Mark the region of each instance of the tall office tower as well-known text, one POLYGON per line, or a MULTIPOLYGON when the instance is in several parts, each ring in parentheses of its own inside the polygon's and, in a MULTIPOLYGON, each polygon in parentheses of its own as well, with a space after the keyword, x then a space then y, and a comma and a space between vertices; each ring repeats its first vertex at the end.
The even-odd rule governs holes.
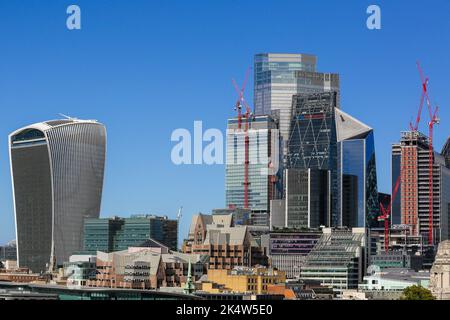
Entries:
POLYGON ((349 227, 373 227, 378 226, 379 206, 378 197, 374 137, 373 129, 341 110, 335 109, 337 140, 337 157, 338 161, 337 168, 338 191, 339 195, 338 210, 341 214, 341 225, 349 227), (357 194, 356 202, 353 199, 353 194, 357 194))
POLYGON ((292 97, 296 94, 307 94, 334 91, 338 92, 337 107, 339 107, 339 74, 323 73, 316 72, 317 57, 313 55, 300 54, 264 53, 255 55, 254 62, 254 100, 255 114, 260 115, 269 115, 278 112, 280 119, 280 131, 283 141, 283 163, 286 163, 285 158, 287 154, 287 145, 290 130, 292 110, 292 97))
POLYGON ((293 117, 288 145, 287 167, 298 169, 317 169, 330 171, 329 186, 331 196, 331 213, 325 225, 330 226, 365 227, 370 226, 379 213, 373 132, 371 128, 337 108, 337 92, 333 91, 306 95, 302 94, 293 96, 293 117), (357 200, 352 198, 357 193, 357 200))
POLYGON ((249 140, 248 188, 248 198, 249 208, 252 213, 251 219, 253 224, 268 226, 269 220, 270 200, 280 198, 281 186, 280 179, 275 180, 280 162, 278 149, 279 141, 278 123, 270 116, 255 116, 249 124, 249 129, 247 133, 238 129, 238 121, 236 118, 228 120, 227 134, 226 167, 226 206, 232 208, 244 208, 245 176, 245 135, 248 134, 249 140), (268 168, 271 163, 273 168, 268 168))
POLYGON ((335 117, 335 112, 337 100, 337 92, 326 92, 317 94, 303 95, 295 95, 293 98, 293 116, 288 144, 287 168, 300 169, 311 169, 330 170, 331 214, 326 222, 326 226, 338 226, 340 221, 338 209, 337 162, 337 143, 335 117))
POLYGON ((285 180, 285 202, 283 216, 284 214, 284 223, 283 227, 289 228, 302 229, 317 228, 327 223, 330 213, 330 202, 331 196, 329 188, 330 172, 327 170, 309 169, 288 169, 284 170, 285 180))
MULTIPOLYGON (((394 217, 400 217, 400 223, 411 226, 412 230, 412 235, 419 235, 427 239, 429 232, 429 197, 430 191, 429 176, 429 142, 428 137, 417 131, 410 131, 406 132, 402 132, 400 143, 392 145, 392 180, 394 184, 400 174, 401 178, 401 188, 397 195, 399 202, 394 202, 393 209, 392 208, 394 217)), ((433 238, 435 244, 449 238, 450 192, 450 169, 445 166, 445 157, 434 151, 433 162, 433 238)))
POLYGON ((450 137, 449 137, 446 142, 442 149, 441 153, 445 158, 445 162, 447 167, 450 168, 450 137))
POLYGON ((9 135, 9 144, 14 203, 18 257, 18 265, 31 268, 35 272, 43 271, 67 260, 72 253, 82 248, 83 219, 87 217, 99 217, 102 192, 106 151, 106 128, 95 120, 62 119, 33 124, 15 131, 9 135))

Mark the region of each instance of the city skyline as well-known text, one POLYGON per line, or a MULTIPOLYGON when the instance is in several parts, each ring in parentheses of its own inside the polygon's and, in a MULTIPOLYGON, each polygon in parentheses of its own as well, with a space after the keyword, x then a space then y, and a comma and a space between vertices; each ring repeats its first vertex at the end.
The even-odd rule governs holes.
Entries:
MULTIPOLYGON (((10 2, 0 4, 0 27, 8 32, 0 34, 0 40, 8 47, 0 64, 0 103, 5 113, 1 120, 0 145, 0 245, 14 238, 14 216, 8 156, 7 135, 14 130, 25 125, 54 118, 60 112, 81 118, 96 118, 108 128, 108 155, 101 217, 142 213, 155 213, 175 218, 178 208, 184 206, 180 232, 181 239, 187 234, 186 226, 196 212, 210 213, 212 209, 225 207, 225 167, 221 165, 207 166, 176 166, 170 162, 170 133, 177 128, 193 129, 193 121, 202 119, 205 128, 218 128, 225 132, 227 119, 235 116, 233 109, 235 94, 230 80, 252 65, 254 55, 263 52, 288 52, 309 53, 318 56, 318 70, 340 74, 343 110, 375 129, 379 191, 390 193, 390 159, 391 145, 400 139, 399 131, 407 130, 409 121, 416 115, 421 83, 414 63, 419 59, 430 78, 431 97, 441 106, 440 116, 444 121, 435 130, 435 149, 439 153, 449 134, 448 127, 450 94, 445 89, 449 66, 443 64, 450 45, 440 40, 438 35, 450 29, 450 25, 443 12, 450 8, 448 3, 439 0, 443 10, 432 10, 415 3, 402 4, 380 1, 383 12, 383 29, 373 32, 365 28, 365 9, 369 3, 329 3, 325 6, 307 3, 289 2, 293 9, 288 12, 269 2, 264 8, 242 3, 189 4, 175 3, 176 9, 156 6, 139 1, 131 8, 115 2, 108 7, 79 0, 85 18, 82 30, 77 34, 68 32, 64 25, 66 4, 30 1, 24 4, 10 2), (270 11, 281 24, 268 26, 257 18, 268 17, 270 11), (246 18, 255 8, 248 27, 231 23, 237 19, 246 18), (243 50, 229 50, 237 47, 238 33, 246 45, 243 50), (212 9, 218 13, 216 17, 205 14, 212 9), (425 34, 428 40, 425 44, 418 40, 425 34), (428 27, 423 29, 420 24, 405 21, 419 21, 428 27), (257 34, 258 28, 265 32, 263 38, 257 34), (337 38, 328 36, 331 29, 337 38), (400 13, 405 19, 395 19, 400 13), (282 29, 287 33, 277 36, 282 29)), ((423 112, 421 129, 424 133, 427 116, 423 112)), ((246 101, 253 101, 250 82, 246 101)))

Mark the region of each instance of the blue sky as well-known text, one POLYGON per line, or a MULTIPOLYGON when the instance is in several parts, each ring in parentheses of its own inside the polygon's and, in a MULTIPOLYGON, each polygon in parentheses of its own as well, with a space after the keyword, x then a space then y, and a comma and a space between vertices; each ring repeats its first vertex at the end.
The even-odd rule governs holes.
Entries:
MULTIPOLYGON (((439 151, 449 134, 450 106, 449 74, 450 32, 450 1, 437 0, 429 4, 422 1, 281 1, 237 1, 99 0, 46 1, 42 0, 0 0, 0 240, 1 244, 15 237, 7 138, 10 132, 27 124, 57 118, 59 112, 80 118, 96 119, 107 125, 108 145, 105 181, 101 216, 153 213, 175 217, 179 206, 184 205, 184 215, 181 221, 180 238, 186 235, 191 215, 197 212, 209 213, 212 208, 224 207, 224 167, 220 165, 174 166, 170 159, 172 131, 177 128, 193 129, 194 120, 202 120, 204 129, 213 128, 225 129, 227 117, 234 116, 233 106, 236 96, 230 80, 235 76, 240 83, 247 67, 252 65, 253 54, 264 52, 300 52, 317 54, 319 71, 341 73, 342 109, 374 128, 380 191, 389 191, 390 144, 398 140, 400 131, 408 128, 409 121, 415 118, 420 96, 420 83, 415 63, 419 59, 430 78, 430 91, 433 101, 440 105, 441 124, 435 128, 435 144, 439 151), (66 8, 71 4, 80 5, 82 14, 82 30, 69 31, 66 27, 66 8), (379 4, 382 15, 382 29, 373 31, 366 29, 366 8, 371 4, 379 4)), ((247 100, 252 101, 252 82, 247 89, 247 100)), ((424 120, 420 128, 426 129, 424 120)))

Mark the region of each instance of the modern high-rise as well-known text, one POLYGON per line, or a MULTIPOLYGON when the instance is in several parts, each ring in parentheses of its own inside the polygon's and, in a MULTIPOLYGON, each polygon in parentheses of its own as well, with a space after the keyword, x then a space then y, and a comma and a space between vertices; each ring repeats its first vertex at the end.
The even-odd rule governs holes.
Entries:
POLYGON ((251 216, 252 224, 267 226, 269 220, 270 200, 279 198, 282 188, 280 180, 275 178, 279 173, 278 167, 280 162, 278 149, 279 143, 278 121, 270 116, 256 116, 249 122, 249 129, 246 133, 243 128, 238 129, 238 119, 234 118, 228 120, 227 134, 226 165, 226 206, 232 208, 245 208, 245 135, 248 135, 249 141, 249 145, 248 150, 249 154, 248 173, 248 207, 251 211, 251 216))
MULTIPOLYGON (((394 223, 400 219, 400 223, 412 227, 412 235, 419 235, 427 239, 429 234, 430 227, 429 220, 429 208, 430 182, 429 154, 430 149, 428 137, 417 131, 402 132, 400 142, 392 145, 392 189, 400 174, 401 186, 397 194, 398 201, 394 201, 392 210, 394 223)), ((433 241, 435 245, 441 241, 449 239, 450 229, 449 219, 450 211, 450 170, 446 165, 444 156, 433 150, 432 179, 433 183, 432 187, 433 193, 433 213, 432 217, 433 235, 433 241)))
POLYGON ((93 120, 82 120, 69 118, 33 124, 17 130, 9 135, 9 145, 15 216, 18 263, 20 267, 28 267, 35 272, 43 271, 67 261, 70 255, 82 248, 83 219, 99 217, 103 184, 106 149, 106 128, 100 123, 93 120))
POLYGON ((378 197, 374 137, 373 129, 341 110, 335 109, 337 140, 337 149, 338 190, 339 196, 338 209, 341 218, 340 225, 351 227, 373 227, 378 226, 379 206, 378 197))
POLYGON ((338 212, 337 157, 337 144, 336 129, 335 112, 337 101, 337 92, 326 92, 317 94, 303 95, 295 95, 293 98, 293 112, 291 128, 288 144, 287 168, 292 169, 317 169, 330 171, 331 213, 329 218, 325 225, 328 226, 335 226, 339 225, 340 220, 338 212))
POLYGON ((292 111, 292 99, 294 94, 306 94, 317 93, 334 90, 338 92, 337 106, 339 107, 339 74, 321 73, 316 72, 317 57, 313 55, 304 54, 269 53, 255 54, 254 63, 254 106, 256 115, 269 115, 275 112, 279 114, 280 122, 279 129, 283 141, 282 146, 282 152, 285 157, 287 152, 286 148, 289 137, 292 111))
POLYGON ((293 116, 288 144, 287 169, 305 169, 325 170, 329 172, 330 213, 326 222, 326 226, 369 227, 379 214, 373 130, 369 127, 341 110, 337 107, 338 97, 337 91, 319 93, 294 95, 293 100, 293 116))
POLYGON ((330 185, 330 170, 308 169, 288 169, 284 170, 284 182, 285 186, 284 199, 280 200, 271 201, 271 228, 282 228, 301 229, 318 228, 326 224, 329 219, 330 214, 331 196, 329 187, 330 185), (277 201, 282 201, 285 203, 281 205, 277 201))

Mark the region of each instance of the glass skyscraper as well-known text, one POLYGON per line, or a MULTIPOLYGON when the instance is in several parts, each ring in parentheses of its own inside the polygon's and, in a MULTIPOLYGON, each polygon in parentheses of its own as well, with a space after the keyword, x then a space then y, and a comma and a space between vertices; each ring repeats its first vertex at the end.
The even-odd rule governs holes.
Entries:
POLYGON ((298 169, 317 169, 330 171, 331 215, 327 218, 326 226, 339 226, 339 219, 337 199, 338 192, 337 181, 337 144, 335 118, 335 112, 337 100, 337 92, 326 92, 306 95, 295 95, 293 99, 293 112, 291 128, 288 144, 287 167, 298 169))
MULTIPOLYGON (((252 218, 253 224, 260 225, 268 225, 268 215, 270 208, 270 200, 278 198, 281 191, 281 184, 280 179, 273 180, 273 176, 280 175, 276 169, 277 163, 279 166, 279 153, 276 147, 279 143, 279 134, 276 120, 269 116, 256 116, 250 122, 248 133, 249 141, 248 197, 249 207, 252 213, 252 218), (270 162, 275 165, 273 170, 277 172, 270 173, 269 166, 270 162)), ((245 133, 243 129, 238 130, 238 120, 234 118, 228 121, 227 135, 226 164, 226 205, 229 207, 244 208, 245 158, 245 133)), ((242 126, 245 127, 244 120, 242 126)))
POLYGON ((103 182, 106 148, 106 131, 103 125, 93 120, 63 119, 34 124, 15 131, 9 135, 9 145, 16 228, 16 235, 19 266, 29 268, 35 272, 45 271, 49 267, 53 267, 55 263, 59 265, 66 261, 72 253, 82 248, 83 218, 99 217, 103 182))
POLYGON ((340 197, 339 205, 341 214, 341 225, 351 227, 374 227, 378 225, 377 219, 379 215, 379 209, 377 183, 374 140, 373 130, 369 127, 341 110, 336 109, 336 121, 338 145, 338 185, 340 197), (354 199, 355 194, 358 197, 354 199))
POLYGON ((287 146, 292 118, 293 96, 297 94, 306 94, 319 93, 329 91, 337 91, 337 97, 336 106, 339 107, 339 75, 337 74, 316 72, 317 57, 313 55, 299 54, 264 53, 255 55, 254 64, 254 98, 255 114, 260 115, 266 115, 277 114, 280 120, 279 128, 283 143, 282 144, 283 164, 286 164, 287 146))
POLYGON ((373 134, 373 130, 369 127, 337 108, 338 92, 333 91, 320 93, 295 95, 293 99, 293 116, 288 144, 287 168, 330 170, 329 185, 331 196, 331 213, 325 225, 329 226, 336 226, 359 227, 372 226, 372 222, 377 218, 379 211, 373 134))

